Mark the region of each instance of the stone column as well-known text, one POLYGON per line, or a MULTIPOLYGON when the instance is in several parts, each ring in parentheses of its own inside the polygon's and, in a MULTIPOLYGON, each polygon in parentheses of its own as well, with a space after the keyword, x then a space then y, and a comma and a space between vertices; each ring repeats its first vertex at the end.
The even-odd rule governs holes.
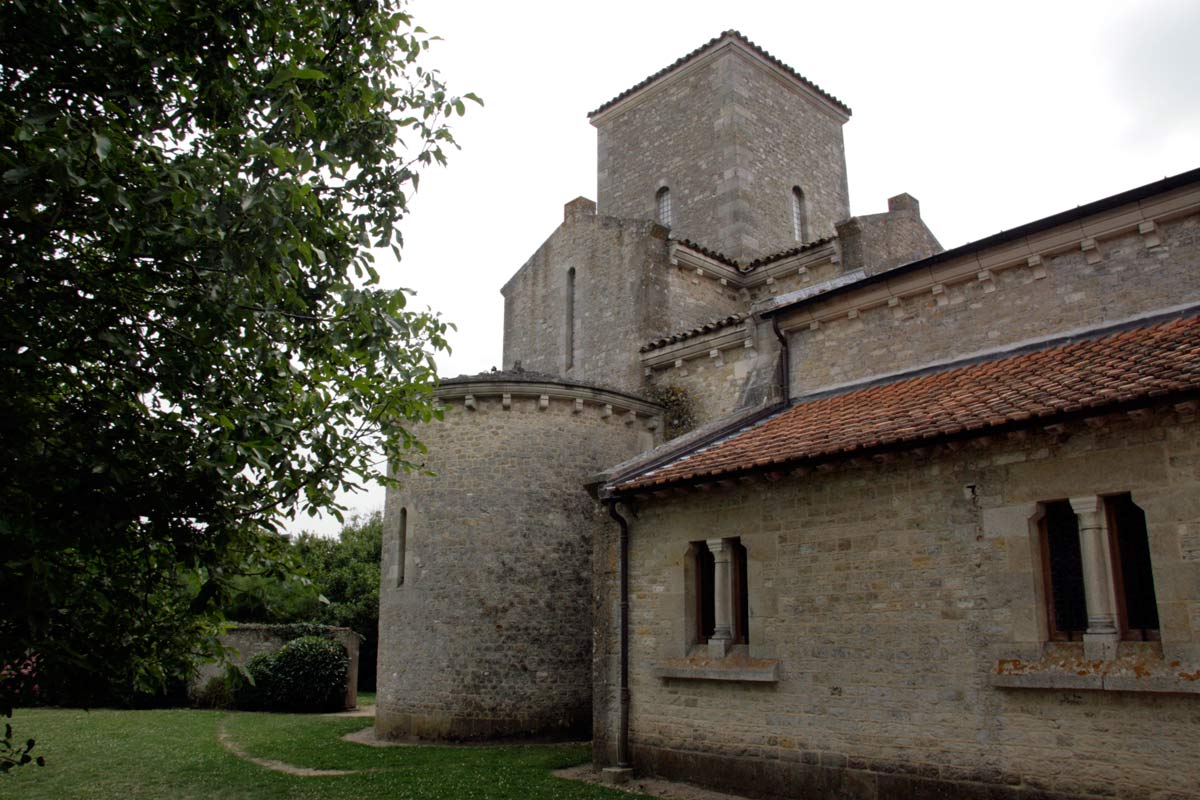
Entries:
POLYGON ((1070 498, 1071 507, 1077 516, 1088 627, 1084 637, 1085 658, 1108 660, 1116 657, 1120 635, 1117 622, 1114 585, 1109 545, 1103 508, 1099 497, 1070 498))
POLYGON ((728 651, 732 640, 732 627, 731 594, 732 582, 730 558, 732 553, 725 539, 708 539, 706 543, 714 559, 714 631, 708 642, 710 658, 723 658, 728 651))

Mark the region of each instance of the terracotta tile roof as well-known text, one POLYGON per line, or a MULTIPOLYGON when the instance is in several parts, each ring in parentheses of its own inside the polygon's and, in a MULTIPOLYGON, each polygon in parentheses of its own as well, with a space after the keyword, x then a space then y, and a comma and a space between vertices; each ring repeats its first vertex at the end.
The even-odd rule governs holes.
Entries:
POLYGON ((761 257, 752 261, 743 271, 749 271, 801 253, 816 248, 823 246, 833 241, 833 236, 824 238, 805 243, 789 249, 761 257))
POLYGON ((710 445, 692 451, 645 474, 616 479, 616 491, 687 482, 779 465, 817 462, 894 446, 913 446, 956 435, 982 433, 995 428, 1049 423, 1052 418, 1131 406, 1161 397, 1200 394, 1200 316, 1190 316, 1108 335, 881 384, 802 402, 710 445))
POLYGON ((675 240, 680 244, 685 246, 699 253, 740 271, 744 269, 739 261, 719 252, 706 247, 687 238, 675 240))
POLYGON ((838 99, 798 73, 789 66, 735 30, 728 30, 628 89, 589 113, 589 117, 595 116, 658 79, 698 57, 727 38, 735 39, 743 44, 811 89, 848 115, 852 114, 851 109, 838 99))
POLYGON ((739 323, 746 319, 748 315, 744 314, 734 314, 718 319, 712 320, 703 324, 684 331, 654 339, 641 347, 640 352, 644 353, 674 343, 682 341, 716 330, 739 323))

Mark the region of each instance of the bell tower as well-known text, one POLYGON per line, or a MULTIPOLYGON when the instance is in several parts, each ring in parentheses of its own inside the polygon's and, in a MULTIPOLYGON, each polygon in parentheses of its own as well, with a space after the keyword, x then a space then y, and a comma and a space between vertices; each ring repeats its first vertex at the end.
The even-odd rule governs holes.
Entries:
POLYGON ((835 225, 850 216, 842 127, 852 113, 847 106, 738 33, 728 31, 591 112, 589 118, 598 131, 598 210, 600 215, 657 221, 670 228, 673 239, 688 239, 743 263, 835 234, 835 225))

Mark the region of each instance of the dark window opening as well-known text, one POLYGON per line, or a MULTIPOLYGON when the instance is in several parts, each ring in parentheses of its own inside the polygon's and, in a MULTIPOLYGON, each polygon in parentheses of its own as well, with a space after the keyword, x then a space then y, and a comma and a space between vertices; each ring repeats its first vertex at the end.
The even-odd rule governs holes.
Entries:
MULTIPOLYGON (((731 586, 730 591, 730 615, 732 644, 749 644, 749 615, 747 565, 747 551, 738 539, 725 540, 729 550, 731 586)), ((699 643, 707 643, 715 629, 715 558, 704 541, 694 543, 696 586, 696 605, 697 639, 699 643)))
POLYGON ((1104 498, 1106 509, 1116 594, 1116 603, 1123 638, 1137 640, 1159 640, 1159 622, 1146 523, 1144 511, 1134 503, 1127 493, 1104 498))
POLYGON ((565 313, 566 349, 566 368, 570 370, 573 366, 574 347, 575 305, 575 285, 576 273, 574 268, 570 268, 567 273, 566 306, 565 313))
POLYGON ((407 537, 407 509, 402 507, 400 511, 400 517, 396 551, 396 587, 403 585, 405 578, 405 564, 407 537))
POLYGON ((749 625, 748 620, 748 609, 747 553, 744 546, 737 540, 732 540, 731 545, 731 569, 733 584, 731 595, 732 599, 732 632, 734 644, 748 644, 749 625))
POLYGON ((696 546, 697 605, 698 641, 703 644, 708 641, 715 629, 715 560, 705 543, 699 542, 696 546))
POLYGON ((1063 500, 1044 503, 1041 524, 1041 545, 1044 565, 1050 636, 1051 640, 1068 641, 1080 641, 1087 628, 1087 616, 1077 518, 1069 502, 1063 500))
POLYGON ((656 194, 656 209, 657 221, 665 227, 670 228, 672 224, 672 212, 670 192, 668 187, 661 187, 656 194))

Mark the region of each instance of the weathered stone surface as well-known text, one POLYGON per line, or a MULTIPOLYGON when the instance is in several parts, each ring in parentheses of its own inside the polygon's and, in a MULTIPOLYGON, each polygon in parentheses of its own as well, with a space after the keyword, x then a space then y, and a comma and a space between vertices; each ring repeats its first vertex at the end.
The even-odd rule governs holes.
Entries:
MULTIPOLYGON (((631 529, 631 738, 638 767, 662 775, 785 797, 897 797, 1188 796, 1200 774, 1200 698, 1161 692, 1200 681, 1200 634, 1184 616, 1162 618, 1162 642, 1123 642, 1119 662, 1094 666, 1082 660, 1082 645, 1056 645, 1064 652, 1078 650, 1072 669, 1043 669, 1037 689, 996 677, 1015 668, 1002 660, 1025 657, 1024 674, 1033 674, 1045 640, 1045 607, 1038 602, 1037 546, 1029 525, 1040 500, 1128 491, 1146 513, 1159 605, 1200 606, 1200 583, 1180 544, 1200 523, 1200 481, 1190 461, 1200 450, 1200 423, 1167 407, 1141 418, 1114 417, 1101 426, 1075 424, 1063 432, 900 456, 886 464, 869 462, 641 501, 631 529), (749 552, 750 657, 779 658, 780 681, 773 685, 666 679, 658 665, 687 654, 683 557, 691 540, 738 536, 749 552), (1165 579, 1179 569, 1189 570, 1183 582, 1165 579)), ((597 705, 596 759, 609 764, 613 723, 597 705)), ((594 558, 601 566, 615 558, 615 539, 601 535, 594 558)), ((615 652, 612 627, 597 628, 597 652, 615 652)), ((611 607, 612 596, 599 589, 599 607, 611 607)))
MULTIPOLYGON (((650 417, 630 418, 626 398, 586 388, 536 386, 524 394, 501 378, 490 393, 484 380, 472 385, 473 410, 461 399, 447 399, 444 420, 422 426, 418 433, 430 450, 424 467, 436 474, 407 477, 401 489, 389 491, 385 513, 376 730, 381 737, 413 736, 437 739, 478 739, 587 731, 591 710, 591 537, 599 521, 597 505, 582 485, 593 472, 654 445, 650 417)), ((451 383, 444 392, 463 390, 451 383)))

